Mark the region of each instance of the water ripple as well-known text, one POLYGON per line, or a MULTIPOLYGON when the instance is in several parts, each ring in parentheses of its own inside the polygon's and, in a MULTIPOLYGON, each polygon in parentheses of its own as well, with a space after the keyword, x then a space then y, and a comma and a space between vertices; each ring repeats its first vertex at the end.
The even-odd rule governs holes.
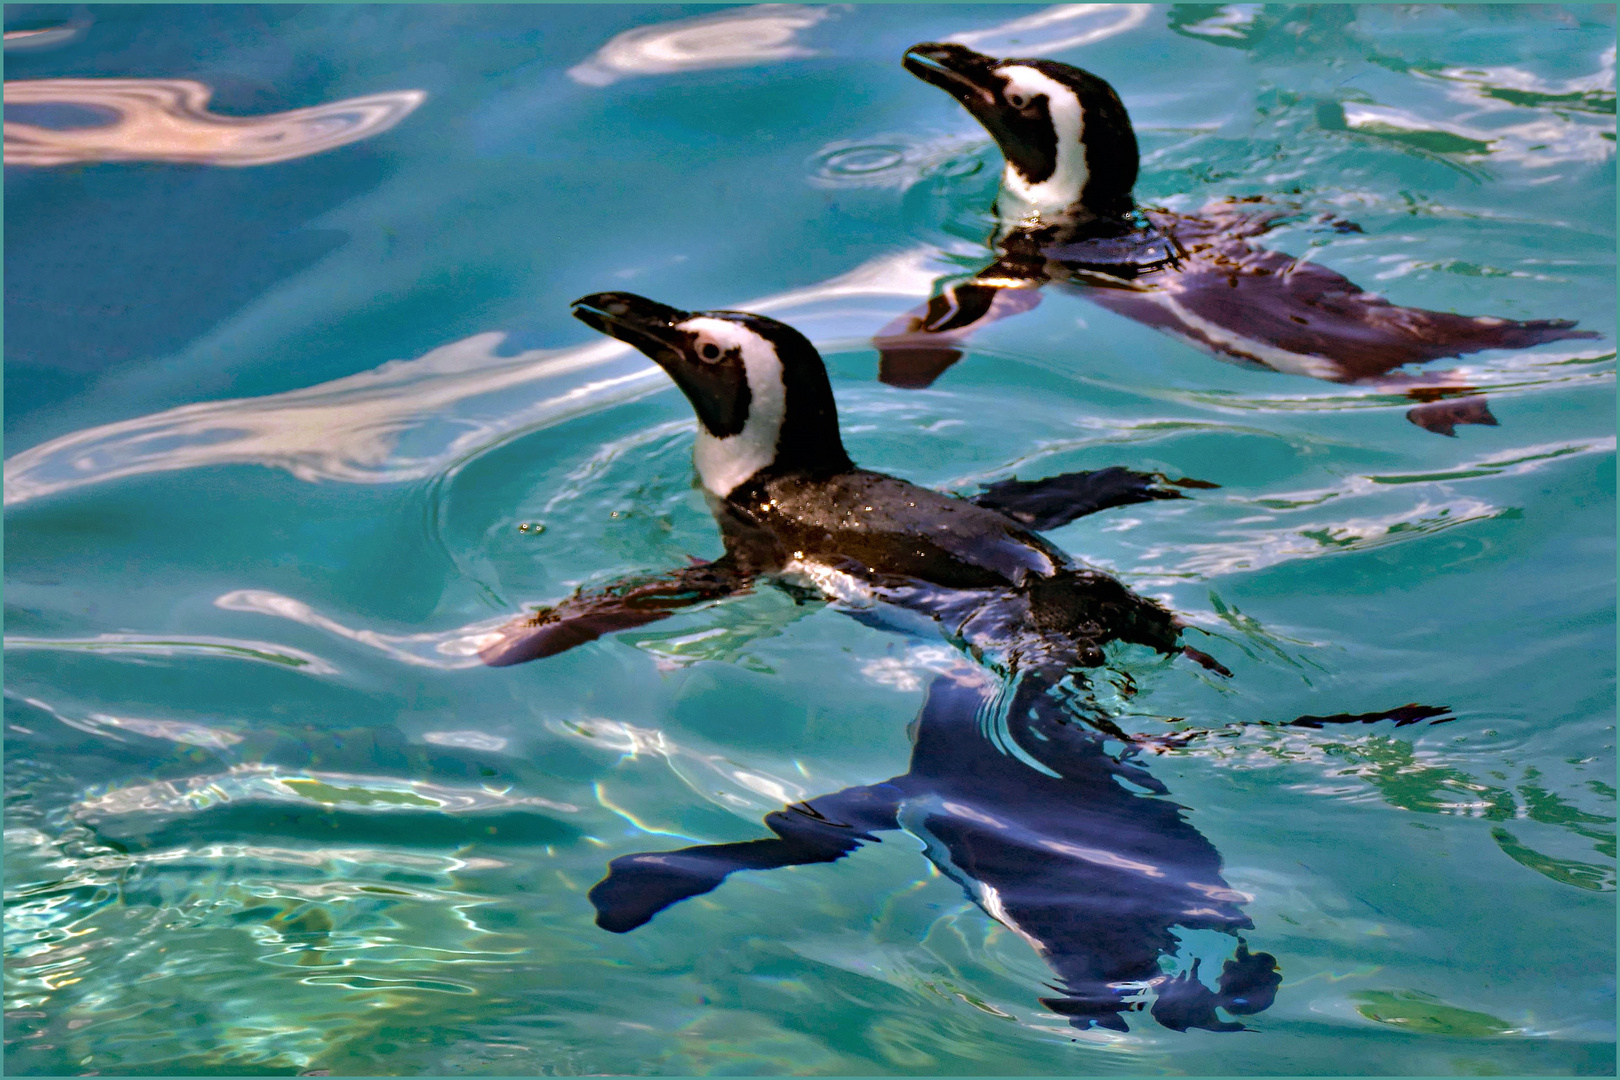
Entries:
POLYGON ((215 599, 215 606, 225 610, 265 614, 297 622, 378 650, 393 659, 407 664, 450 670, 478 667, 482 662, 476 653, 511 616, 505 615, 445 632, 390 635, 367 629, 354 629, 318 612, 302 601, 265 590, 242 589, 227 593, 215 599))
POLYGON ((984 169, 984 161, 976 155, 988 145, 985 138, 968 135, 921 137, 914 134, 882 134, 860 139, 835 141, 822 148, 809 161, 812 185, 827 188, 886 188, 904 190, 929 177, 938 176, 954 178, 972 175, 984 169))
POLYGON ((535 807, 562 813, 578 813, 580 807, 535 796, 513 796, 485 789, 461 788, 427 782, 366 775, 309 771, 290 772, 263 765, 236 765, 224 773, 128 786, 86 797, 71 808, 73 816, 91 825, 106 818, 138 813, 195 813, 220 804, 247 802, 297 803, 371 812, 479 813, 512 808, 535 807))
MULTIPOLYGON (((547 721, 547 729, 560 736, 621 755, 623 760, 633 760, 644 755, 662 759, 676 776, 695 793, 710 802, 747 819, 806 798, 806 787, 758 767, 743 766, 720 754, 707 753, 680 746, 663 731, 600 718, 572 721, 547 721)), ((599 804, 647 832, 678 835, 645 823, 640 817, 610 799, 600 781, 597 790, 599 804)), ((631 789, 631 794, 649 794, 631 789)), ((655 814, 666 810, 660 804, 655 814)))
POLYGON ((300 669, 312 674, 333 675, 339 670, 319 657, 299 649, 269 642, 201 636, 156 638, 133 634, 102 634, 92 638, 64 638, 60 639, 8 636, 2 640, 6 650, 46 650, 120 656, 199 656, 249 660, 300 669))
POLYGON ((192 722, 123 716, 97 712, 81 717, 72 716, 39 699, 19 695, 7 688, 5 696, 46 712, 64 725, 92 734, 106 736, 107 728, 130 731, 147 737, 213 749, 224 749, 243 741, 243 736, 224 729, 192 722))
POLYGON ((1175 556, 1175 562, 1168 565, 1147 565, 1134 568, 1134 573, 1203 578, 1217 577, 1240 572, 1252 572, 1285 562, 1330 554, 1363 551, 1445 531, 1466 524, 1500 517, 1512 511, 1479 499, 1463 498, 1434 502, 1424 500, 1409 508, 1385 515, 1319 522, 1251 533, 1238 540, 1152 547, 1142 553, 1145 560, 1175 556))

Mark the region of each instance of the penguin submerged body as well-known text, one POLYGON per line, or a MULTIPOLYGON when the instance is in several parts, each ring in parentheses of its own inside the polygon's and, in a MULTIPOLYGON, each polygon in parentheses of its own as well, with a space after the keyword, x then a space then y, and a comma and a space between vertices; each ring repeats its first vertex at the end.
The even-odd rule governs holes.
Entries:
MULTIPOLYGON (((796 330, 762 316, 729 312, 686 313, 631 294, 605 292, 576 301, 574 314, 589 325, 635 346, 667 370, 692 404, 700 422, 693 461, 726 547, 721 559, 578 595, 508 627, 480 651, 486 663, 497 667, 555 654, 608 632, 643 625, 690 605, 748 590, 761 578, 812 590, 857 611, 887 605, 932 619, 947 637, 1008 671, 1037 669, 1052 674, 1101 663, 1105 643, 1116 639, 1175 653, 1181 627, 1171 613, 1105 574, 1078 564, 1036 533, 1106 507, 1182 496, 1162 478, 1113 468, 1029 482, 1003 481, 969 501, 854 466, 842 444, 831 388, 820 355, 796 330)), ((1180 650, 1220 671, 1219 664, 1195 650, 1180 650)))
POLYGON ((715 890, 733 873, 833 862, 902 828, 923 842, 925 856, 985 912, 1032 946, 1056 975, 1055 994, 1039 1000, 1078 1029, 1128 1030, 1125 1014, 1142 1009, 1151 990, 1153 1020, 1173 1030, 1243 1031, 1244 1023, 1219 1017, 1217 1007, 1235 1016, 1255 1015, 1270 1006, 1281 978, 1273 955, 1250 952, 1240 937, 1213 991, 1197 978, 1197 961, 1179 976, 1166 975, 1159 958, 1179 952, 1177 929, 1236 934, 1254 926, 1239 905, 1248 898, 1225 882, 1218 850, 1186 820, 1181 806, 1160 797, 1166 788, 1137 763, 1107 753, 1100 734, 1069 721, 1061 705, 1027 680, 1003 700, 993 682, 972 670, 941 676, 929 688, 917 722, 909 769, 897 777, 806 800, 766 815, 773 838, 619 856, 589 895, 601 927, 629 933, 680 901, 715 890), (997 717, 1001 745, 983 732, 986 715, 997 717))
POLYGON ((961 356, 960 344, 978 326, 1034 307, 1043 284, 1080 289, 1089 301, 1176 336, 1224 360, 1341 383, 1385 387, 1419 401, 1407 417, 1428 430, 1451 436, 1458 423, 1496 424, 1483 397, 1443 373, 1402 373, 1403 366, 1490 349, 1519 349, 1561 339, 1598 337, 1565 320, 1519 321, 1398 307, 1322 266, 1251 244, 1281 217, 1234 202, 1213 205, 1196 217, 1136 206, 1131 195, 1138 173, 1138 149, 1128 114, 1109 83, 1079 68, 1049 60, 993 59, 958 45, 929 43, 908 49, 903 62, 909 71, 955 97, 991 134, 1006 158, 992 244, 1001 255, 990 267, 936 295, 926 308, 882 329, 877 337, 884 382, 925 387, 961 356))

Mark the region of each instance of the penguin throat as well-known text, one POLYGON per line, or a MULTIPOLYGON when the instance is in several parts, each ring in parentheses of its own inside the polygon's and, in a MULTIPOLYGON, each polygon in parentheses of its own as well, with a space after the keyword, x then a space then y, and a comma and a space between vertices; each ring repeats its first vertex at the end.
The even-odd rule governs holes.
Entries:
POLYGON ((781 361, 767 343, 750 341, 742 347, 742 353, 750 397, 746 419, 741 431, 729 436, 716 436, 700 420, 694 451, 694 464, 703 488, 723 499, 759 471, 775 462, 786 413, 786 390, 781 361))
POLYGON ((1003 174, 1001 196, 998 200, 998 212, 1003 221, 1033 224, 1059 217, 1072 219, 1091 216, 1084 206, 1085 190, 1090 179, 1085 143, 1085 115, 1077 94, 1073 89, 1035 69, 1020 65, 1001 69, 1010 86, 1029 96, 1044 95, 1047 100, 1047 112, 1056 137, 1055 158, 1051 172, 1037 181, 1025 172, 1009 154, 1003 174))

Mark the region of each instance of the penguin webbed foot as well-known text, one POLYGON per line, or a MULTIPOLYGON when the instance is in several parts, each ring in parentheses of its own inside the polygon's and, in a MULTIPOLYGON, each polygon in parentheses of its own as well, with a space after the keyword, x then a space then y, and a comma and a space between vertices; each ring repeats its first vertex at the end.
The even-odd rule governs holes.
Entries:
POLYGON ((1219 1018, 1215 1010, 1221 1003, 1220 995, 1205 986, 1198 978, 1199 961, 1195 958, 1190 969, 1160 983, 1157 997, 1151 1008, 1151 1016, 1162 1026, 1178 1032, 1186 1032, 1190 1027, 1219 1032, 1246 1031, 1246 1025, 1237 1021, 1226 1021, 1219 1018))
POLYGON ((1450 437, 1456 437, 1455 427, 1460 424, 1473 424, 1491 426, 1498 426, 1498 421, 1492 413, 1483 394, 1464 397, 1426 401, 1407 411, 1406 418, 1412 423, 1428 431, 1450 437))
POLYGON ((611 860, 608 874, 589 891, 588 898, 596 910, 596 925, 613 933, 626 933, 643 925, 665 908, 685 899, 711 891, 719 886, 730 871, 725 865, 684 857, 687 850, 667 853, 638 853, 611 860))
POLYGON ((725 557, 713 562, 701 562, 656 576, 622 581, 595 590, 582 590, 562 602, 510 622, 499 630, 499 638, 479 649, 479 656, 488 667, 509 666, 558 654, 611 633, 641 626, 667 617, 685 608, 748 590, 753 580, 725 557))
POLYGON ((1251 953, 1245 941, 1239 939, 1238 947, 1233 957, 1224 962, 1222 973, 1218 981, 1220 1006, 1233 1015, 1252 1015, 1266 1010, 1274 1003, 1276 991, 1281 984, 1281 974, 1275 957, 1268 952, 1251 953))
POLYGON ((1241 1022, 1222 1020, 1216 1012, 1217 1007, 1234 1016, 1254 1015, 1272 1006, 1281 978, 1275 957, 1268 953, 1250 953, 1245 942, 1240 940, 1235 956, 1224 963, 1217 990, 1212 991, 1198 979, 1199 960, 1195 959, 1188 970, 1160 984, 1151 1014, 1157 1022, 1170 1029, 1183 1032, 1190 1028, 1221 1032, 1252 1030, 1241 1022))
POLYGON ((1199 664, 1206 669, 1227 678, 1232 678, 1232 671, 1210 655, 1200 650, 1184 645, 1180 649, 1181 654, 1199 664))
POLYGON ((1151 501, 1185 498, 1177 488, 1210 488, 1218 485, 1196 480, 1168 480, 1160 474, 1140 473, 1118 466, 1098 470, 1069 473, 1032 481, 1020 481, 1015 477, 985 485, 980 493, 969 497, 976 505, 1001 512, 1035 531, 1046 531, 1060 527, 1086 515, 1115 507, 1151 501))

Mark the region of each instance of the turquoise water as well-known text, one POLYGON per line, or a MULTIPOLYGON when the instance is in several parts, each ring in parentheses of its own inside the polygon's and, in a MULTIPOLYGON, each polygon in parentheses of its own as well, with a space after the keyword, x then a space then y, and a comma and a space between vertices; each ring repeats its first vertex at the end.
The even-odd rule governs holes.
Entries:
MULTIPOLYGON (((17 1073, 543 1074, 1612 1073, 1614 1069, 1614 9, 837 7, 49 8, 7 7, 8 51, 8 150, 6 199, 6 1071, 17 1073), (743 875, 621 937, 596 929, 585 893, 618 854, 763 836, 762 815, 794 800, 903 773, 923 688, 949 652, 765 590, 518 668, 483 669, 455 643, 475 628, 588 584, 720 553, 713 521, 690 483, 691 411, 660 371, 567 317, 568 300, 598 289, 631 289, 680 306, 765 309, 810 334, 826 356, 855 460, 941 489, 1116 464, 1219 483, 1183 502, 1124 507, 1058 529, 1054 542, 1181 611, 1234 678, 1121 654, 1139 692, 1114 704, 1132 731, 1438 703, 1458 717, 1445 726, 1245 732, 1147 760, 1216 848, 1284 982, 1252 1034, 1173 1033, 1134 1013, 1131 1033, 1078 1032, 1037 1004, 1052 974, 1030 946, 975 906, 900 832, 835 863, 743 875), (1486 390, 1498 423, 1439 436, 1407 423, 1399 394, 1228 365, 1068 294, 981 331, 963 360, 926 392, 880 385, 869 335, 925 298, 935 279, 979 267, 1000 158, 965 112, 899 68, 905 46, 958 34, 983 51, 1055 56, 1109 78, 1131 110, 1145 157, 1139 198, 1191 213, 1214 197, 1267 195, 1295 209, 1265 244, 1311 257, 1401 304, 1518 318, 1572 318, 1603 337, 1433 363, 1486 390), (145 80, 122 87, 44 85, 64 78, 145 80)), ((1230 941, 1187 933, 1179 961, 1218 966, 1230 941)))

